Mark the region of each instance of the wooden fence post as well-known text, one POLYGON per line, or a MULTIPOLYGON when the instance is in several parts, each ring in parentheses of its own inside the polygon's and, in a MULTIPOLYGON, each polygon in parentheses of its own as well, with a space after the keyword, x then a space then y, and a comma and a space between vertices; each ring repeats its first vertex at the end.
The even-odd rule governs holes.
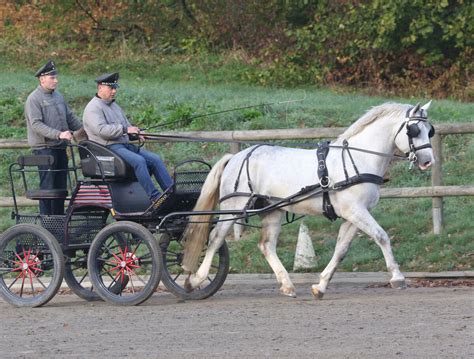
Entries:
MULTIPOLYGON (((432 168, 432 186, 442 186, 442 146, 441 135, 435 134, 431 141, 433 151, 435 159, 435 163, 432 168)), ((440 197, 433 197, 432 202, 432 211, 433 229, 433 233, 437 235, 441 234, 443 227, 443 197, 439 196, 440 197)))
POLYGON ((236 154, 236 153, 240 152, 241 148, 241 144, 240 143, 232 142, 230 144, 230 151, 232 154, 236 154))

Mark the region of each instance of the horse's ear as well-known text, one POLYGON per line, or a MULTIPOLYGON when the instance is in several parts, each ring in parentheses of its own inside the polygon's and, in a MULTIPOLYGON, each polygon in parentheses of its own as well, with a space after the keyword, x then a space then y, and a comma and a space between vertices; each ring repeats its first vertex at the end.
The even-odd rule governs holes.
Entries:
POLYGON ((418 111, 420 108, 420 103, 418 103, 410 110, 408 118, 409 117, 414 117, 414 116, 418 111))
POLYGON ((432 100, 430 100, 430 101, 421 107, 421 108, 423 111, 427 111, 430 106, 432 102, 432 100))

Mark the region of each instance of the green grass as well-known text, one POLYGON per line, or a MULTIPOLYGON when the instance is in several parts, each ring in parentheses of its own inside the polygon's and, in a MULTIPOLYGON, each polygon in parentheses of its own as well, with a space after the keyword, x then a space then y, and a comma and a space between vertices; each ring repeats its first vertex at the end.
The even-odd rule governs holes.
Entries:
MULTIPOLYGON (((117 100, 132 121, 141 127, 180 120, 173 125, 157 129, 156 132, 174 130, 201 130, 205 131, 286 128, 336 127, 349 125, 371 107, 387 101, 409 103, 428 101, 424 98, 402 98, 372 97, 348 91, 308 88, 287 89, 250 86, 237 83, 235 71, 246 71, 231 62, 218 67, 211 60, 207 62, 148 64, 118 62, 106 68, 94 63, 84 64, 82 68, 70 66, 61 72, 59 89, 80 118, 85 105, 95 93, 94 78, 100 73, 117 69, 121 71, 121 86, 117 100), (191 116, 232 108, 265 103, 276 104, 184 121, 191 116), (304 98, 304 101, 284 105, 279 102, 304 98)), ((472 225, 473 201, 470 197, 445 198, 445 229, 441 236, 432 235, 431 199, 383 199, 374 211, 374 216, 387 231, 392 240, 395 255, 404 271, 431 270, 466 270, 474 268, 474 230, 472 225)), ((16 68, 4 63, 0 68, 0 138, 26 138, 23 111, 23 105, 27 96, 37 85, 33 68, 16 68)), ((443 182, 448 185, 474 184, 474 136, 470 135, 446 136, 443 140, 443 182)), ((161 154, 169 168, 179 161, 191 157, 201 157, 212 162, 228 150, 227 144, 206 143, 148 144, 151 149, 161 154)), ((231 266, 233 272, 271 272, 270 268, 257 248, 258 230, 248 230, 240 242, 231 242, 231 266)), ((347 271, 357 270, 361 271, 386 270, 380 249, 364 235, 358 235, 339 269, 347 271)), ((332 223, 321 217, 313 218, 304 219, 310 230, 318 260, 317 271, 321 271, 331 258, 340 221, 332 223)), ((435 100, 429 112, 434 124, 472 121, 474 112, 474 104, 442 100, 435 100)), ((406 163, 395 163, 389 170, 390 182, 386 185, 394 187, 430 185, 430 174, 408 169, 406 163)), ((283 227, 278 252, 287 268, 292 269, 299 223, 283 227)), ((18 155, 19 151, 3 150, 0 159, 0 196, 10 196, 6 168, 18 155)), ((1 209, 0 230, 4 230, 13 224, 9 217, 10 209, 1 209)))

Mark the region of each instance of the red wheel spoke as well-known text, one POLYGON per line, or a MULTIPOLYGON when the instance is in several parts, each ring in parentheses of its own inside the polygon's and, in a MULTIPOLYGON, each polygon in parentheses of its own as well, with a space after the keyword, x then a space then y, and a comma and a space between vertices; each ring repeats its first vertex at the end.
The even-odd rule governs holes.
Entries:
POLYGON ((43 270, 35 266, 31 266, 30 269, 34 270, 32 271, 44 272, 43 270))
POLYGON ((108 273, 109 273, 118 269, 119 267, 120 269, 120 265, 118 265, 114 267, 107 271, 105 272, 108 273))
MULTIPOLYGON (((112 255, 118 263, 120 263, 122 259, 115 254, 116 253, 111 252, 112 255)), ((123 256, 123 253, 120 254, 123 256)))
MULTIPOLYGON (((14 253, 17 258, 19 259, 19 263, 23 263, 23 260, 16 251, 14 253)), ((23 251, 24 253, 24 250, 23 251)))
POLYGON ((140 265, 136 265, 136 264, 131 263, 127 265, 127 269, 128 267, 131 271, 132 268, 141 268, 141 267, 140 265))
POLYGON ((31 253, 31 248, 28 248, 27 257, 26 255, 27 260, 29 260, 31 253))

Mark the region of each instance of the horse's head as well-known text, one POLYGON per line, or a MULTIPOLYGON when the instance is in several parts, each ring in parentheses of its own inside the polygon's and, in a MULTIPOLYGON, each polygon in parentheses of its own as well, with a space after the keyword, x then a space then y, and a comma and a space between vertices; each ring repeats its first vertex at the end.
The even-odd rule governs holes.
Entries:
POLYGON ((427 110, 431 103, 431 101, 423 106, 417 105, 409 108, 406 113, 404 122, 402 123, 395 136, 395 144, 400 151, 404 152, 410 161, 411 162, 417 164, 421 170, 425 170, 434 163, 434 157, 431 144, 430 143, 430 138, 435 134, 435 129, 428 120, 427 110))

